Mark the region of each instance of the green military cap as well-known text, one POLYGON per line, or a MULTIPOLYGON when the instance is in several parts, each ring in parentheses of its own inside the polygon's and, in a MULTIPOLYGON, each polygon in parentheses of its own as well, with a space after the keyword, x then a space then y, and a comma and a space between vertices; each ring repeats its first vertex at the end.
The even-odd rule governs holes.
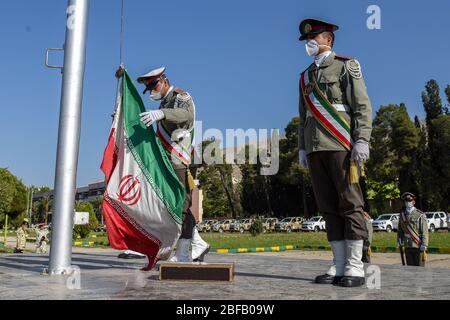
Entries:
POLYGON ((404 201, 411 201, 416 199, 416 197, 413 193, 409 192, 406 192, 401 195, 401 199, 404 201))
POLYGON ((339 28, 338 26, 333 24, 329 23, 316 19, 305 19, 300 23, 300 27, 299 27, 301 35, 300 39, 299 40, 301 41, 306 40, 309 35, 315 35, 319 34, 323 32, 334 32, 338 30, 339 28))

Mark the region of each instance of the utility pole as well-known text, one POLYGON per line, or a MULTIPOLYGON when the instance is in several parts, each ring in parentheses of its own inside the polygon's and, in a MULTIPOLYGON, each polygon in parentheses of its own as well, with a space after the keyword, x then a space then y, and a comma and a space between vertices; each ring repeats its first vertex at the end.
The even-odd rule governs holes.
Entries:
MULTIPOLYGON (((67 10, 66 39, 64 47, 64 65, 61 70, 63 74, 57 152, 55 175, 54 212, 52 224, 52 241, 50 257, 49 274, 54 275, 62 275, 70 273, 71 267, 73 220, 79 147, 84 76, 89 7, 89 0, 69 0, 67 10)), ((47 54, 47 67, 53 67, 48 65, 48 49, 47 54)))

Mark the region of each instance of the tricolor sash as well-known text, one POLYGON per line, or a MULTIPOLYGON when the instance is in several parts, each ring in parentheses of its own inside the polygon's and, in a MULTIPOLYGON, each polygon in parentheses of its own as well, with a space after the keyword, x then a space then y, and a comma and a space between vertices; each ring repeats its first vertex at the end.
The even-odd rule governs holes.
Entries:
POLYGON ((184 146, 180 143, 173 141, 169 132, 160 120, 157 127, 157 134, 166 150, 170 153, 172 157, 174 157, 183 163, 184 165, 189 166, 192 161, 192 157, 194 153, 194 128, 190 132, 190 141, 188 146, 184 146))
POLYGON ((319 123, 345 148, 349 151, 352 149, 352 144, 350 124, 341 116, 332 103, 329 102, 323 93, 319 88, 315 79, 313 79, 311 71, 304 71, 301 76, 301 91, 305 102, 309 110, 318 123, 319 123))
POLYGON ((401 212, 400 217, 400 225, 405 233, 408 233, 416 244, 419 246, 420 246, 422 242, 419 234, 407 220, 405 215, 404 212, 401 212))

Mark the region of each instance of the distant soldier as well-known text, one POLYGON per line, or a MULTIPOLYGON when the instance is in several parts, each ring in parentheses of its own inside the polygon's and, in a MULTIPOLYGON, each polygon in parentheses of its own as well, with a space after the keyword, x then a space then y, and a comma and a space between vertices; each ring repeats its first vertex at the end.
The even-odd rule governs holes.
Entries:
POLYGON ((17 239, 16 246, 14 253, 23 253, 26 247, 26 241, 28 236, 27 232, 29 225, 29 220, 25 218, 21 225, 16 232, 17 239))
POLYGON ((397 240, 399 246, 405 248, 405 252, 406 264, 412 266, 425 266, 426 255, 429 239, 427 219, 424 213, 415 207, 416 196, 410 192, 406 192, 400 197, 404 202, 404 206, 400 215, 397 240))
POLYGON ((38 225, 34 228, 36 236, 36 253, 44 254, 48 253, 48 243, 49 241, 48 236, 49 232, 48 228, 45 224, 41 224, 39 225, 38 225))

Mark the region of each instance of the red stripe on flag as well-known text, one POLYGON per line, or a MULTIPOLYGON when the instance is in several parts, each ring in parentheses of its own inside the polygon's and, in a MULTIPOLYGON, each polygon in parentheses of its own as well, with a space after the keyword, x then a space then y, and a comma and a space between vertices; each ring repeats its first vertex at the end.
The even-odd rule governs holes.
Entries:
POLYGON ((148 257, 148 267, 144 270, 150 270, 154 268, 157 262, 156 257, 160 249, 160 245, 154 239, 150 238, 136 228, 136 226, 123 216, 110 201, 105 194, 105 200, 102 205, 103 212, 106 222, 108 238, 111 246, 113 249, 122 250, 132 250, 143 254, 148 257))
POLYGON ((104 155, 102 163, 100 168, 104 173, 106 178, 106 182, 108 183, 115 168, 117 163, 118 157, 116 146, 115 135, 115 129, 114 127, 111 131, 108 142, 108 144, 104 152, 104 155))

